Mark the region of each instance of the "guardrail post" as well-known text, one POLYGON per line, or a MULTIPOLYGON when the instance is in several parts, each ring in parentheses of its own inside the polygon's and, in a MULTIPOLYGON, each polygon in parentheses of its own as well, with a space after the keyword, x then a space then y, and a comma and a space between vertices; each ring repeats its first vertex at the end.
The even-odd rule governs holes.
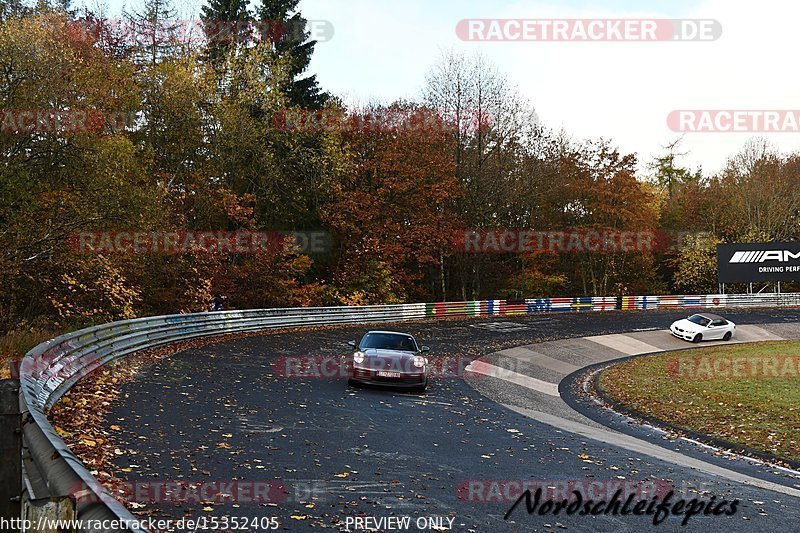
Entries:
POLYGON ((22 442, 19 392, 20 382, 16 379, 5 379, 0 381, 0 517, 8 520, 19 519, 21 515, 20 499, 22 492, 22 459, 21 450, 22 442))
POLYGON ((68 496, 45 498, 33 500, 25 500, 22 519, 31 525, 30 529, 23 533, 51 533, 55 531, 59 533, 75 533, 76 509, 75 500, 68 496), (53 524, 60 524, 58 531, 54 529, 53 524), (67 527, 63 524, 73 524, 67 527))

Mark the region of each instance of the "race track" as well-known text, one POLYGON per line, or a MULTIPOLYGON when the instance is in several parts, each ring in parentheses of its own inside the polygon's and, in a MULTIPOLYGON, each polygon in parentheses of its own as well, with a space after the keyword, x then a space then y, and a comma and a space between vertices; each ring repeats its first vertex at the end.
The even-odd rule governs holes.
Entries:
MULTIPOLYGON (((682 310, 543 315, 421 322, 371 328, 344 327, 241 338, 183 352, 147 368, 139 380, 123 385, 122 399, 113 405, 107 424, 119 426, 117 475, 133 484, 158 481, 225 482, 271 481, 286 490, 276 503, 178 503, 167 501, 146 504, 156 516, 277 517, 282 530, 328 527, 343 530, 353 516, 411 516, 411 531, 417 518, 451 518, 454 531, 545 531, 558 529, 608 531, 674 530, 683 517, 671 516, 655 527, 650 516, 527 515, 522 504, 504 521, 513 501, 500 501, 490 493, 491 481, 530 480, 540 485, 599 483, 608 490, 620 483, 644 482, 683 491, 675 497, 741 500, 733 516, 693 516, 681 531, 761 531, 792 530, 800 520, 800 480, 784 472, 712 454, 684 442, 667 441, 650 431, 625 435, 572 410, 549 387, 574 368, 597 362, 596 353, 574 353, 560 361, 551 356, 547 367, 538 366, 537 382, 515 382, 494 377, 436 379, 426 394, 349 387, 344 378, 301 378, 279 375, 281 357, 336 356, 347 353, 346 341, 358 338, 368 329, 397 329, 414 334, 420 343, 431 346, 431 358, 484 357, 502 367, 497 351, 562 339, 666 328, 671 321, 686 316, 682 310), (783 493, 738 480, 737 475, 787 487, 783 493), (682 455, 693 462, 691 467, 679 463, 682 455)), ((791 329, 800 318, 798 310, 737 310, 724 313, 738 324, 779 324, 791 329)))

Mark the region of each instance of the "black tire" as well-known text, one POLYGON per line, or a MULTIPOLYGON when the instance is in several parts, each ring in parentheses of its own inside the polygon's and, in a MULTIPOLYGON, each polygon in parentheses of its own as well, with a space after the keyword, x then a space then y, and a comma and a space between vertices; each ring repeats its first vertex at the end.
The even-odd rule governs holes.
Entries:
POLYGON ((729 331, 728 333, 727 331, 723 338, 724 341, 729 341, 732 337, 732 333, 729 331))
POLYGON ((692 340, 691 342, 694 343, 698 343, 702 341, 702 334, 697 333, 695 336, 692 340))
POLYGON ((427 389, 428 385, 428 381, 426 379, 425 383, 419 386, 414 389, 417 392, 425 392, 427 389))

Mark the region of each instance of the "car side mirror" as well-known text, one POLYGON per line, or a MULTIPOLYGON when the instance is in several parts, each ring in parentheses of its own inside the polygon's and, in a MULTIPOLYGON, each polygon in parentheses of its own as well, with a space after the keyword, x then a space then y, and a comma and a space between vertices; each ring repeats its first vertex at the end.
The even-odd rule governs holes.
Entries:
POLYGON ((420 348, 420 352, 426 352, 430 351, 430 348, 427 346, 421 346, 420 348))
POLYGON ((354 348, 356 347, 356 341, 352 340, 347 342, 348 345, 354 348))

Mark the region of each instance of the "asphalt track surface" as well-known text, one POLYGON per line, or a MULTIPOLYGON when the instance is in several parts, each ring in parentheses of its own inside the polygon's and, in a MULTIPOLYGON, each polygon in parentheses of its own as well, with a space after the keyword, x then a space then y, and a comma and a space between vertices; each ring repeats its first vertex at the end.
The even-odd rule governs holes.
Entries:
MULTIPOLYGON (((410 530, 417 530, 417 518, 451 518, 453 531, 743 531, 793 531, 800 522, 800 498, 746 485, 552 427, 504 407, 491 399, 514 394, 524 402, 528 391, 488 379, 474 387, 464 379, 437 379, 425 394, 348 386, 345 378, 301 378, 280 376, 274 363, 281 357, 344 355, 348 352, 346 341, 360 337, 367 329, 396 329, 414 334, 420 344, 431 346, 430 358, 486 356, 501 349, 558 339, 667 327, 670 322, 686 315, 682 310, 564 314, 429 321, 372 327, 339 327, 234 339, 177 354, 146 369, 137 380, 124 384, 121 399, 113 405, 107 422, 122 427, 115 440, 123 453, 116 458, 117 475, 130 482, 274 482, 285 488, 285 497, 275 504, 149 502, 146 508, 158 517, 277 517, 281 530, 345 529, 348 517, 411 517, 410 530), (479 491, 466 493, 469 480, 488 488, 491 480, 534 480, 545 484, 599 482, 612 489, 615 483, 651 482, 681 490, 674 498, 740 502, 734 516, 694 516, 682 527, 682 517, 672 515, 655 527, 651 516, 601 514, 597 516, 528 514, 523 503, 504 519, 513 502, 479 491), (502 332, 485 326, 496 321, 524 326, 502 332)), ((800 323, 800 310, 730 310, 723 314, 740 324, 800 323)), ((758 467, 773 481, 800 488, 800 480, 738 460, 716 458, 728 467, 758 476, 758 467)))

